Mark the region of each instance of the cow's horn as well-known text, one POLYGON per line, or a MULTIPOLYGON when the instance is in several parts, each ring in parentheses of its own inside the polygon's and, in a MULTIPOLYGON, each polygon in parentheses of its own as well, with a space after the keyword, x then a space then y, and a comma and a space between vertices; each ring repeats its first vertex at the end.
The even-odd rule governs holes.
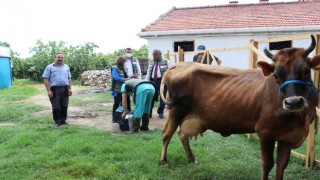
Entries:
POLYGON ((264 48, 264 52, 267 57, 271 59, 272 59, 274 55, 266 48, 264 48))
POLYGON ((316 41, 314 36, 312 34, 311 37, 311 41, 312 39, 311 44, 305 51, 305 55, 308 56, 314 49, 316 45, 316 41))

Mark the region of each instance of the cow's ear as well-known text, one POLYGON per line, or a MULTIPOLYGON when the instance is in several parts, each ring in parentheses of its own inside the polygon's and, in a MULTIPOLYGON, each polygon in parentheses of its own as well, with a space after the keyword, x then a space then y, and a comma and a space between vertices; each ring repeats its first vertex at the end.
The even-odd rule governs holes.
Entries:
POLYGON ((257 64, 258 67, 262 69, 264 75, 267 76, 271 73, 274 72, 274 65, 268 63, 263 61, 258 61, 257 64))
POLYGON ((320 68, 319 63, 320 65, 320 55, 316 55, 318 56, 314 56, 310 61, 310 67, 313 68, 320 68))

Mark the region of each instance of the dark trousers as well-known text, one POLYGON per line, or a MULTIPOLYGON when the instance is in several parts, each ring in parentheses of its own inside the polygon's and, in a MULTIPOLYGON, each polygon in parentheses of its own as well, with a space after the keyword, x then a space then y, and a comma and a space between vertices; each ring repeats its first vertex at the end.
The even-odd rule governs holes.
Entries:
POLYGON ((69 98, 68 90, 68 86, 54 86, 50 88, 53 94, 53 96, 50 100, 52 107, 53 120, 56 122, 54 123, 63 124, 66 122, 67 117, 67 113, 69 98))
MULTIPOLYGON (((151 81, 155 83, 155 93, 154 97, 155 96, 152 102, 151 107, 150 115, 152 115, 152 110, 154 106, 155 101, 158 101, 160 98, 160 104, 157 110, 158 115, 159 114, 163 114, 164 113, 165 105, 163 101, 160 96, 160 91, 161 79, 163 78, 160 78, 155 81, 155 80, 151 78, 151 81)), ((165 85, 164 90, 164 96, 166 96, 166 92, 167 90, 165 85)))
MULTIPOLYGON (((114 116, 116 110, 122 103, 122 95, 121 93, 117 93, 117 96, 114 96, 114 101, 112 115, 112 119, 113 123, 115 121, 114 116)), ((127 106, 129 111, 131 110, 130 103, 130 97, 127 93, 127 106)))

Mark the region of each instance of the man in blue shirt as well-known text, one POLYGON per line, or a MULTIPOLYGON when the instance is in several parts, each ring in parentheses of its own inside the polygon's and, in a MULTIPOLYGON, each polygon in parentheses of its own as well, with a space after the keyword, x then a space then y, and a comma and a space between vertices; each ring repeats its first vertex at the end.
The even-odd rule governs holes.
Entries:
POLYGON ((44 72, 43 73, 42 77, 44 78, 44 82, 46 89, 48 93, 48 96, 52 105, 52 109, 53 119, 55 122, 56 127, 66 124, 67 113, 69 98, 72 94, 72 90, 71 75, 70 69, 68 65, 63 63, 64 58, 64 54, 59 52, 60 53, 56 53, 54 63, 51 64, 46 67, 44 72))

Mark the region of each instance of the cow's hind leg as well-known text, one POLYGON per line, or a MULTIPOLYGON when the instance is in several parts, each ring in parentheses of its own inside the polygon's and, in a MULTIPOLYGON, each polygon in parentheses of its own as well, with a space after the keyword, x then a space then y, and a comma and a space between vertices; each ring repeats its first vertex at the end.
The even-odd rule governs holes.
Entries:
POLYGON ((277 163, 276 176, 275 180, 282 180, 283 178, 284 171, 288 164, 290 156, 291 150, 291 146, 286 143, 280 141, 278 142, 277 155, 277 160, 276 165, 277 163))
POLYGON ((171 139, 178 126, 179 122, 178 121, 174 119, 174 115, 173 110, 170 110, 168 114, 168 119, 163 130, 162 131, 162 149, 161 158, 159 164, 165 164, 167 161, 167 149, 171 139))
POLYGON ((193 162, 197 163, 199 162, 195 161, 195 158, 190 147, 189 139, 190 137, 186 135, 183 132, 182 134, 181 128, 178 133, 179 135, 179 137, 182 143, 186 153, 187 158, 189 163, 193 162))
POLYGON ((268 177, 269 173, 273 167, 274 165, 274 160, 273 153, 275 145, 275 140, 272 139, 267 137, 261 136, 259 133, 259 137, 261 148, 261 156, 262 174, 261 179, 264 180, 268 180, 268 177))

